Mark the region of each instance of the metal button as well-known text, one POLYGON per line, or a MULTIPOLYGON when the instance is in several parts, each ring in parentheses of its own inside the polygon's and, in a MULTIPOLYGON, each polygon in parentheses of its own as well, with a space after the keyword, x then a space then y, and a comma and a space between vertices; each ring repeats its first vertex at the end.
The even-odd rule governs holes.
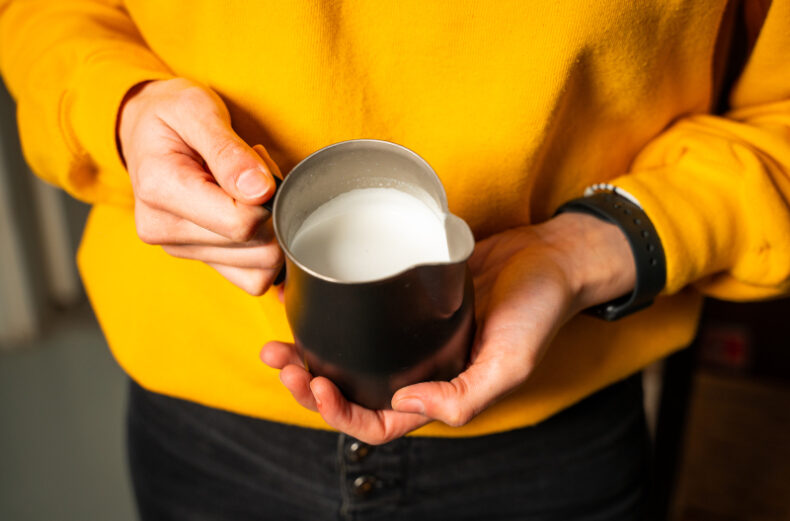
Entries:
POLYGON ((353 482, 353 490, 356 495, 361 497, 365 497, 371 494, 375 488, 376 480, 375 476, 363 475, 355 478, 353 482))
POLYGON ((358 462, 363 460, 369 455, 371 451, 371 447, 359 441, 354 441, 347 447, 347 455, 348 459, 352 462, 358 462))

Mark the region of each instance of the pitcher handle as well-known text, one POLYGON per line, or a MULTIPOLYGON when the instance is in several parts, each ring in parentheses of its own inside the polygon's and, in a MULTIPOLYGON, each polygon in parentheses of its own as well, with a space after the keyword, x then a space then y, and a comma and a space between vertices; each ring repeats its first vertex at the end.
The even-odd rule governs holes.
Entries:
MULTIPOLYGON (((270 199, 261 204, 270 214, 270 218, 274 218, 274 211, 273 209, 275 198, 283 181, 275 175, 272 175, 275 183, 275 190, 270 199)), ((286 271, 286 266, 284 262, 272 285, 276 286, 281 284, 285 281, 286 271)))
MULTIPOLYGON (((261 205, 270 213, 270 218, 273 218, 273 209, 275 198, 283 181, 278 175, 281 175, 278 166, 271 159, 268 153, 262 145, 259 144, 252 147, 255 152, 261 157, 270 169, 275 185, 275 190, 271 197, 261 205)), ((285 281, 286 269, 285 263, 283 263, 282 267, 272 284, 276 286, 281 284, 285 281)))
POLYGON ((270 198, 261 205, 271 214, 273 218, 273 209, 275 198, 283 181, 277 175, 271 175, 275 183, 275 190, 270 198))

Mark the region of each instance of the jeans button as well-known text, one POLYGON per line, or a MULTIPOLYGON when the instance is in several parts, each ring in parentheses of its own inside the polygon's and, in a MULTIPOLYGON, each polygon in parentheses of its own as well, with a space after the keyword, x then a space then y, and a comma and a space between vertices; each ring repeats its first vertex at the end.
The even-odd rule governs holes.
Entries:
POLYGON ((360 497, 366 497, 370 495, 373 491, 375 487, 376 482, 376 478, 374 476, 364 475, 355 478, 353 482, 353 489, 355 494, 360 497))
POLYGON ((354 441, 347 447, 347 456, 350 461, 355 463, 361 461, 367 457, 371 451, 371 447, 359 441, 354 441))

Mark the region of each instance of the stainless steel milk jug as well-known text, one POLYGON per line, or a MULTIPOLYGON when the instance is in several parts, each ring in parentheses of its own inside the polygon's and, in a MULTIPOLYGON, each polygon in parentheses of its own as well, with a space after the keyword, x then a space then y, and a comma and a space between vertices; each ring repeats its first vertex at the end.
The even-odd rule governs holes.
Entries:
POLYGON ((300 162, 286 177, 277 191, 273 206, 273 223, 277 238, 285 254, 286 276, 284 293, 286 312, 295 340, 311 373, 330 378, 349 399, 370 408, 389 408, 392 395, 398 388, 421 381, 451 379, 465 367, 474 333, 474 300, 472 280, 466 263, 474 247, 473 235, 464 220, 449 213, 444 189, 432 168, 418 155, 402 146, 384 141, 364 139, 338 143, 319 150, 300 162), (372 281, 352 282, 336 279, 311 271, 288 248, 304 220, 317 208, 336 196, 356 188, 390 187, 409 193, 444 215, 450 258, 446 263, 416 265, 394 275, 372 281))

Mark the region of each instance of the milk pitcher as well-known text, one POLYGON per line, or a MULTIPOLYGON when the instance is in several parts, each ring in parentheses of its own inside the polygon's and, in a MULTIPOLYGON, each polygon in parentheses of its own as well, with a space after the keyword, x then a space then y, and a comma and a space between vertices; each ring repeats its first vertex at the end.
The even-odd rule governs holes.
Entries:
POLYGON ((331 379, 349 400, 374 409, 390 408, 392 394, 401 387, 422 381, 451 379, 465 368, 474 332, 474 298, 472 281, 467 262, 474 248, 473 236, 467 224, 460 218, 449 213, 445 192, 440 180, 425 160, 403 146, 381 140, 361 139, 338 143, 319 150, 302 161, 286 177, 275 194, 272 213, 275 234, 285 254, 286 274, 284 291, 286 313, 296 343, 310 372, 331 379), (313 211, 336 196, 356 188, 396 188, 416 197, 443 216, 449 252, 449 262, 414 265, 390 276, 363 282, 340 280, 312 270, 292 252, 290 246, 302 223, 313 211))

